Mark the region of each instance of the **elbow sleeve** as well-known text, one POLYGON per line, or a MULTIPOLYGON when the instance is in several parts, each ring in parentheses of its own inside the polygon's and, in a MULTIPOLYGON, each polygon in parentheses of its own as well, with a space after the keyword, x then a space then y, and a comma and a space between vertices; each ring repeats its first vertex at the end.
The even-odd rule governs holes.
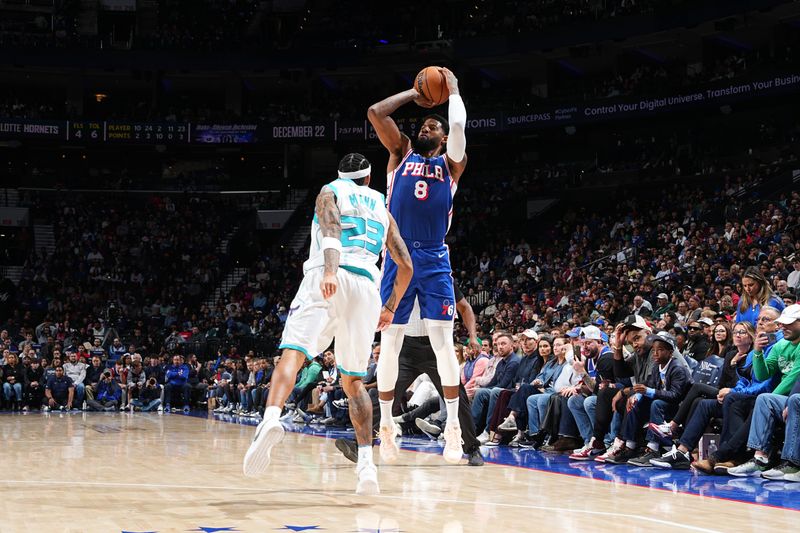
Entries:
POLYGON ((451 95, 449 98, 449 116, 450 130, 447 141, 447 154, 452 161, 459 162, 464 159, 466 145, 465 130, 467 114, 462 98, 458 95, 451 95))

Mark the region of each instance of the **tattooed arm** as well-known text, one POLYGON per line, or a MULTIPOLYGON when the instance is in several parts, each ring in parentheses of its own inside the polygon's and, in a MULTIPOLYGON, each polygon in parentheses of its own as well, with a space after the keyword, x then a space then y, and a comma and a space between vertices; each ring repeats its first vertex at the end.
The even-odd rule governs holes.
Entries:
POLYGON ((336 277, 340 258, 341 221, 340 214, 333 191, 327 187, 323 187, 316 200, 316 205, 315 209, 322 236, 322 242, 324 258, 324 276, 320 286, 324 298, 328 299, 335 294, 338 285, 336 277))
POLYGON ((395 310, 404 295, 413 275, 413 267, 411 258, 405 243, 401 237, 395 221, 391 215, 387 213, 389 217, 389 227, 388 236, 386 244, 392 258, 397 265, 398 269, 391 294, 385 303, 382 309, 378 326, 378 330, 382 331, 388 327, 392 323, 395 310))

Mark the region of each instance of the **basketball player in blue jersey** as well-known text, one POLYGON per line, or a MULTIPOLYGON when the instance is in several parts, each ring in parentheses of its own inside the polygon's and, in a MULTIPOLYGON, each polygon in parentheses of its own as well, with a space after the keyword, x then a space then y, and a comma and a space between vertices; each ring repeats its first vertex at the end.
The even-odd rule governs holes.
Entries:
POLYGON ((294 385, 296 375, 307 358, 311 359, 328 347, 333 338, 343 388, 349 400, 349 410, 358 443, 357 494, 375 494, 379 492, 376 468, 372 461, 372 402, 363 384, 375 331, 388 327, 412 277, 412 261, 394 220, 385 207, 383 195, 369 187, 372 167, 363 155, 354 153, 346 155, 339 165, 338 179, 324 186, 318 196, 312 225, 309 258, 303 265, 304 278, 291 304, 279 348, 283 350, 281 359, 272 376, 272 383, 263 420, 256 429, 254 438, 244 458, 243 471, 246 476, 257 476, 265 471, 270 462, 271 448, 283 438, 284 430, 278 418, 294 385), (397 260, 398 270, 391 293, 382 307, 377 281, 380 273, 375 264, 386 246, 397 260))
POLYGON ((455 301, 448 249, 444 242, 452 217, 453 197, 467 161, 465 150, 466 111, 459 93, 458 81, 450 70, 442 69, 449 92, 449 122, 435 113, 424 117, 419 133, 413 140, 402 133, 390 115, 403 105, 412 102, 429 109, 434 104, 414 89, 401 92, 371 106, 368 111, 368 117, 384 147, 389 151, 387 182, 387 206, 412 257, 414 276, 403 298, 393 308, 390 299, 398 267, 390 251, 385 257, 381 287, 382 302, 394 315, 393 324, 382 332, 382 351, 377 373, 381 417, 379 435, 381 440, 380 451, 383 462, 396 462, 399 452, 395 439, 399 432, 392 419, 395 385, 398 375, 398 360, 404 337, 404 332, 416 299, 437 360, 447 411, 444 457, 447 462, 456 463, 462 458, 461 431, 458 421, 459 383, 459 369, 453 345, 453 325, 455 301))

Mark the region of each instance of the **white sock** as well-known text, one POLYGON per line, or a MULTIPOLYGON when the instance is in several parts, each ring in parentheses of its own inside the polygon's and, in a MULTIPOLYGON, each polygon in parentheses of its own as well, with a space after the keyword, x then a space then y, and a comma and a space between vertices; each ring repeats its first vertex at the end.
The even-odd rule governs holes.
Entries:
POLYGON ((372 445, 358 445, 358 466, 360 467, 364 465, 371 465, 373 462, 372 445))
POLYGON ((265 409, 264 418, 265 419, 275 418, 279 418, 281 414, 282 410, 280 407, 274 406, 270 406, 265 409))
POLYGON ((648 442, 647 447, 652 450, 656 452, 658 452, 659 451, 659 447, 658 443, 654 442, 648 442))
POLYGON ((381 415, 381 420, 380 425, 383 427, 391 427, 392 411, 393 400, 379 400, 380 411, 381 415))
POLYGON ((635 450, 637 449, 637 445, 635 441, 629 440, 625 442, 626 448, 630 450, 635 450))
POLYGON ((447 415, 448 424, 453 424, 453 427, 458 427, 459 421, 458 416, 459 402, 459 398, 457 397, 452 399, 445 399, 447 415))

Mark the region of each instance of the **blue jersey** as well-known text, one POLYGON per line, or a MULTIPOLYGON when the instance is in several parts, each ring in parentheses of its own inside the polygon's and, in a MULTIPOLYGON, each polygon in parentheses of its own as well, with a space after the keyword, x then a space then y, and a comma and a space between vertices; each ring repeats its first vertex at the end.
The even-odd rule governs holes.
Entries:
MULTIPOLYGON (((393 324, 407 324, 415 301, 419 301, 421 319, 452 321, 455 311, 455 299, 448 247, 443 243, 452 219, 453 199, 457 186, 450 174, 445 155, 428 158, 409 150, 398 167, 387 175, 387 205, 408 248, 414 268, 413 278, 401 301, 396 306, 393 324)), ((389 299, 397 272, 397 266, 388 252, 384 263, 381 284, 381 295, 384 303, 389 299)))
POLYGON ((410 149, 398 167, 387 175, 387 204, 390 212, 395 219, 401 236, 405 241, 416 241, 433 244, 443 244, 451 223, 453 208, 453 197, 457 188, 456 182, 452 179, 445 154, 432 158, 426 158, 410 149))

